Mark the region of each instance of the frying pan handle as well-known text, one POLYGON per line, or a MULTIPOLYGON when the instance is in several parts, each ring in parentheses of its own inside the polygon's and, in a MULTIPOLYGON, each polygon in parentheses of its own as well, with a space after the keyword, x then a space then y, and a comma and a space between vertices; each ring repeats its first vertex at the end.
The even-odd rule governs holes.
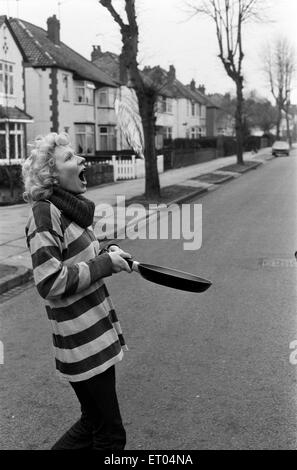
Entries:
POLYGON ((136 261, 132 261, 134 260, 131 258, 124 258, 125 260, 128 264, 131 270, 134 271, 138 272, 138 264, 140 264, 136 261))

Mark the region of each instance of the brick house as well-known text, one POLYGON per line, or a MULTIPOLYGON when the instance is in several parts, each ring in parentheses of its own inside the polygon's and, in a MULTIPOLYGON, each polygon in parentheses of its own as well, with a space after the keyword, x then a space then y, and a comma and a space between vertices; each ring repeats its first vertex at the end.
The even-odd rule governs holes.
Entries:
POLYGON ((49 132, 67 132, 76 151, 85 155, 95 155, 95 151, 105 146, 108 138, 107 133, 102 129, 111 119, 102 103, 106 103, 117 87, 117 83, 96 66, 62 42, 60 38, 60 22, 54 15, 47 20, 47 30, 34 25, 28 22, 14 18, 9 19, 10 26, 20 45, 26 58, 24 65, 26 108, 30 115, 34 116, 34 122, 28 130, 28 141, 32 140, 39 134, 45 134, 49 132), (105 86, 112 90, 107 97, 105 90, 105 86))
POLYGON ((25 81, 23 63, 26 59, 25 55, 14 33, 6 16, 0 16, 0 120, 0 164, 13 163, 17 163, 25 156, 26 142, 26 125, 33 122, 31 115, 26 113, 25 81))

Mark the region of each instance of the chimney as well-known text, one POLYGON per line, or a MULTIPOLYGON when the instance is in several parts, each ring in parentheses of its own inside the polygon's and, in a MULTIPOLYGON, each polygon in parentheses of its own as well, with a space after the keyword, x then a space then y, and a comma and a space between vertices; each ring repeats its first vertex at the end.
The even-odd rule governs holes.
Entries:
POLYGON ((176 76, 176 70, 174 66, 175 65, 170 65, 169 69, 168 76, 169 81, 173 82, 175 80, 176 76))
POLYGON ((48 18, 47 21, 47 35, 48 37, 54 44, 59 45, 60 43, 60 23, 58 19, 57 20, 56 15, 52 15, 54 16, 48 18))
POLYGON ((202 83, 202 85, 199 85, 198 90, 199 92, 205 95, 205 87, 202 83))
POLYGON ((93 45, 93 49, 91 53, 91 61, 93 62, 97 59, 101 58, 104 55, 102 51, 100 46, 98 44, 97 46, 93 45))
POLYGON ((190 83, 190 88, 192 91, 196 91, 196 83, 194 79, 192 79, 190 83))

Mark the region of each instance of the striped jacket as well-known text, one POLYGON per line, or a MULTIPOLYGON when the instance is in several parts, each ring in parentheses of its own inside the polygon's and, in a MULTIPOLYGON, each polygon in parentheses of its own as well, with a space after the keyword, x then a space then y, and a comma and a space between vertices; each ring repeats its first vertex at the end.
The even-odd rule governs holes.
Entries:
POLYGON ((99 254, 99 244, 91 227, 84 229, 70 220, 50 201, 37 201, 33 206, 25 229, 28 247, 31 254, 35 284, 39 293, 45 300, 47 315, 52 327, 56 369, 65 378, 72 382, 85 380, 102 372, 122 359, 125 344, 120 325, 106 287, 102 278, 112 275, 112 263, 108 253, 99 254))

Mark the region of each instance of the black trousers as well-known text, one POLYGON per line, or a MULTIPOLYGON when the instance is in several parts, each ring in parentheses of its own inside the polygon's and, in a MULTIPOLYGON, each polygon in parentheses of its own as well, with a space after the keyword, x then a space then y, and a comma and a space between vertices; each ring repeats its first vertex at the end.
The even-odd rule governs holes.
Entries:
POLYGON ((113 366, 104 372, 95 376, 88 380, 79 382, 70 382, 80 402, 81 408, 81 418, 53 445, 52 450, 103 450, 112 451, 124 449, 126 442, 126 435, 121 418, 118 401, 116 393, 115 374, 115 367, 113 366))

